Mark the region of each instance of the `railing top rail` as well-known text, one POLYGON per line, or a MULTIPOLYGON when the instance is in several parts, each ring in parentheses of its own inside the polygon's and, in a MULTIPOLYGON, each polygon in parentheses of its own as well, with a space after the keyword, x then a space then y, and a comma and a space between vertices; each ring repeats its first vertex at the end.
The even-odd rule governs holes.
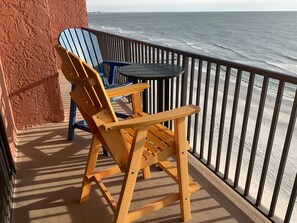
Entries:
POLYGON ((106 32, 93 29, 87 27, 83 27, 83 29, 87 30, 94 33, 94 34, 99 33, 108 35, 123 39, 124 40, 128 41, 132 41, 136 43, 142 44, 153 47, 156 47, 163 50, 170 51, 177 54, 181 54, 186 57, 191 57, 199 59, 224 66, 233 68, 252 73, 257 74, 271 78, 281 81, 282 81, 297 85, 297 76, 295 76, 267 69, 252 66, 236 62, 226 60, 208 56, 192 52, 185 51, 168 47, 143 41, 119 35, 113 34, 106 32))

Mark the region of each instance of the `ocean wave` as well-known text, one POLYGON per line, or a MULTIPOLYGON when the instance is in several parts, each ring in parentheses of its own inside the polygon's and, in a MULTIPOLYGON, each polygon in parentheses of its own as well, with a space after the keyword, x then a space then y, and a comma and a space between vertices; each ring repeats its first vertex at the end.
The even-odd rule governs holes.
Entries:
POLYGON ((230 47, 228 47, 224 45, 216 43, 214 43, 215 46, 220 48, 223 49, 233 52, 239 55, 244 58, 251 59, 251 58, 241 52, 230 47))
POLYGON ((194 43, 190 42, 185 42, 185 44, 191 48, 192 48, 199 51, 205 52, 206 51, 202 48, 195 45, 194 43))
POLYGON ((264 62, 267 64, 273 66, 276 68, 280 69, 284 71, 289 72, 290 76, 291 75, 297 76, 297 65, 295 64, 278 63, 277 63, 266 61, 264 62))
POLYGON ((118 32, 122 34, 126 34, 130 35, 133 34, 131 35, 138 34, 136 33, 138 32, 134 31, 125 30, 119 27, 117 27, 118 32))
POLYGON ((296 57, 289 55, 277 52, 276 53, 285 58, 290 60, 297 61, 297 57, 296 57))
MULTIPOLYGON (((116 27, 102 26, 97 26, 97 28, 101 29, 106 31, 107 30, 112 31, 116 31, 119 29, 116 27)), ((91 27, 92 29, 92 26, 91 27)))

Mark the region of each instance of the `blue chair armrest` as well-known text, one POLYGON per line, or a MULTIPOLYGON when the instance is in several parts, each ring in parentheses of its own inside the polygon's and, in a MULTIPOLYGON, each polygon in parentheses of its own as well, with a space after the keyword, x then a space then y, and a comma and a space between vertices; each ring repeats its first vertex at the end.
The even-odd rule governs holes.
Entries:
POLYGON ((116 72, 116 67, 120 67, 132 64, 131 62, 114 61, 110 61, 106 60, 102 62, 109 65, 109 73, 108 80, 109 84, 114 84, 114 79, 116 72))
POLYGON ((132 64, 132 62, 117 61, 104 60, 103 63, 105 63, 111 66, 113 65, 114 66, 119 66, 119 67, 132 64))

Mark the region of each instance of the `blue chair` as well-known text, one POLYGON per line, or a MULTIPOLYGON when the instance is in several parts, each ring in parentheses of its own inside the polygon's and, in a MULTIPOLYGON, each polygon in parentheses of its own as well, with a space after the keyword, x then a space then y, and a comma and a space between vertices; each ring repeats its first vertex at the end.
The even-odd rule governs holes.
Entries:
MULTIPOLYGON (((124 66, 130 64, 126 62, 108 61, 104 61, 102 57, 100 49, 99 42, 96 36, 92 33, 86 30, 78 28, 69 28, 62 31, 59 36, 58 40, 59 44, 65 48, 79 57, 93 67, 99 74, 103 81, 105 89, 111 88, 128 85, 132 83, 126 83, 116 84, 115 79, 117 71, 117 67, 124 66), (104 66, 106 63, 109 67, 109 71, 107 76, 104 66)), ((71 98, 70 105, 69 123, 68 130, 68 140, 72 141, 74 138, 74 132, 75 128, 90 132, 89 128, 84 120, 77 122, 76 119, 76 105, 71 98)), ((118 117, 126 118, 129 115, 118 113, 116 113, 118 117)), ((111 101, 117 100, 120 98, 112 98, 111 101)), ((75 88, 75 85, 72 85, 72 92, 75 88)))

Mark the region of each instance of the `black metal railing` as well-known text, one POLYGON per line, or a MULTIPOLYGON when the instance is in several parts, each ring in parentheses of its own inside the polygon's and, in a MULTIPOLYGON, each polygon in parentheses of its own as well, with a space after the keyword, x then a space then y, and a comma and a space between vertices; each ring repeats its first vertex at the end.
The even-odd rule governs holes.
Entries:
POLYGON ((12 213, 12 177, 15 172, 14 162, 13 162, 10 149, 8 144, 4 126, 2 118, 2 114, 0 112, 0 212, 1 210, 0 218, 0 222, 6 223, 4 222, 11 222, 12 218, 11 219, 12 213))
POLYGON ((164 63, 180 65, 186 69, 183 76, 164 81, 164 92, 157 92, 155 81, 149 81, 151 87, 148 94, 146 107, 151 114, 164 109, 174 108, 187 104, 196 104, 202 108, 200 114, 188 118, 188 127, 187 136, 192 148, 191 153, 265 216, 272 221, 288 222, 297 214, 296 195, 297 187, 296 172, 297 168, 296 163, 297 152, 293 145, 297 142, 296 118, 297 108, 297 77, 290 75, 198 54, 179 50, 99 31, 88 29, 98 37, 104 60, 116 60, 143 63, 164 63), (169 97, 169 104, 158 105, 156 101, 160 97, 169 97))

